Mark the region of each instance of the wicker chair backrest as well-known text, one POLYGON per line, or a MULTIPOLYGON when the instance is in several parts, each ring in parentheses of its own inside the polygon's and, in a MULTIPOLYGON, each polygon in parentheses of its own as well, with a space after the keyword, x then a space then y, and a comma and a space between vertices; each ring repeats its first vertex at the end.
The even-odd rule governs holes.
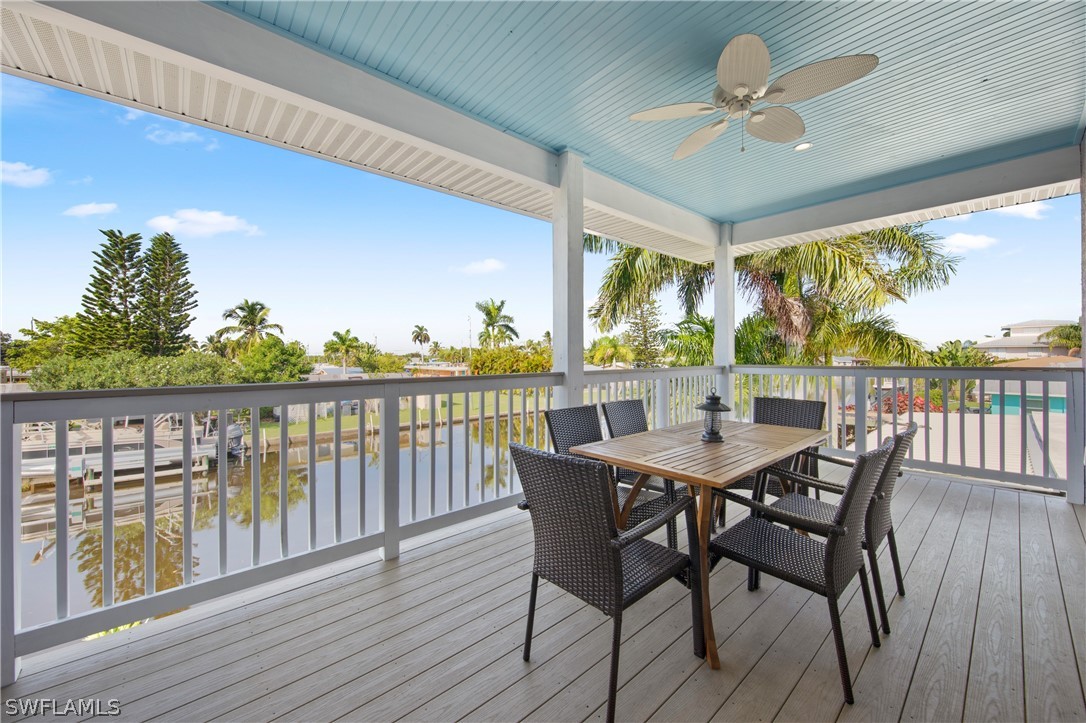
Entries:
POLYGON ((825 564, 825 575, 828 588, 835 593, 840 592, 850 581, 864 563, 862 548, 865 520, 872 496, 893 448, 893 438, 887 438, 878 449, 858 456, 836 511, 834 523, 847 529, 846 534, 828 537, 825 564))
POLYGON ((613 438, 648 431, 648 423, 644 405, 641 400, 630 399, 603 403, 603 411, 609 434, 613 438))
POLYGON ((891 500, 902 465, 917 433, 918 427, 917 423, 911 422, 906 429, 894 436, 894 445, 875 490, 875 494, 881 498, 872 501, 867 517, 865 533, 868 545, 879 545, 892 527, 891 500))
POLYGON ((610 542, 617 534, 611 494, 611 481, 607 466, 601 462, 575 457, 557 455, 511 442, 510 452, 518 473, 533 525, 535 573, 609 615, 621 611, 622 587, 621 555, 610 542))
MULTIPOLYGON (((771 397, 755 397, 753 401, 753 422, 758 423, 818 430, 823 428, 826 406, 825 402, 771 397)), ((794 469, 795 455, 780 462, 781 467, 794 469)), ((803 472, 817 477, 817 468, 809 465, 803 472)))
POLYGON ((583 406, 548 410, 544 414, 555 453, 567 456, 571 447, 601 441, 603 437, 598 408, 594 405, 583 406))

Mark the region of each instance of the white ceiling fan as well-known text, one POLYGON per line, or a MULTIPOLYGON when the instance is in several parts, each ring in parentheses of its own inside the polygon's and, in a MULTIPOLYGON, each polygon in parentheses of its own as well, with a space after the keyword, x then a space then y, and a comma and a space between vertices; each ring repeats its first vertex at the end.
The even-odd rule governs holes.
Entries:
POLYGON ((731 119, 739 119, 744 126, 749 119, 751 135, 763 140, 780 143, 788 143, 801 137, 805 131, 804 123, 796 112, 780 105, 753 107, 770 103, 789 104, 809 99, 836 89, 861 78, 871 72, 879 63, 877 55, 866 54, 838 57, 809 64, 784 74, 769 85, 770 57, 767 47, 758 35, 744 34, 731 38, 718 60, 716 75, 718 84, 713 93, 711 103, 691 102, 668 105, 635 113, 628 118, 634 121, 658 121, 725 113, 725 117, 699 129, 687 137, 676 150, 672 159, 681 160, 697 152, 724 133, 731 119))

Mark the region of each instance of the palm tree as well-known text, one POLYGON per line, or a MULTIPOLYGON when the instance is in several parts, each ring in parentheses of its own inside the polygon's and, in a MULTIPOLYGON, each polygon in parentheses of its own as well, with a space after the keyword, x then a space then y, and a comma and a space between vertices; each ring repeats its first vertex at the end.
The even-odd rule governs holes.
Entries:
MULTIPOLYGON (((827 329, 808 344, 817 322, 843 330, 848 319, 856 323, 848 339, 871 348, 849 348, 846 338, 829 345, 838 351, 849 351, 882 358, 887 351, 905 354, 894 360, 903 361, 920 358, 923 350, 916 341, 897 333, 890 323, 870 316, 891 302, 906 299, 910 293, 944 287, 956 269, 959 258, 944 253, 936 238, 915 225, 889 228, 747 255, 736 259, 737 289, 774 323, 777 335, 798 353, 820 362, 826 358, 827 329)), ((693 263, 586 234, 585 250, 615 252, 601 286, 598 300, 589 313, 604 332, 629 316, 640 303, 666 288, 674 286, 685 313, 694 314, 715 280, 713 265, 693 263)))
POLYGON ((505 300, 498 302, 491 298, 487 300, 476 302, 475 307, 483 316, 483 328, 478 337, 481 346, 485 347, 496 348, 510 341, 515 338, 519 338, 519 334, 513 326, 514 318, 504 313, 505 300))
POLYGON ((324 354, 331 358, 338 358, 341 362, 343 373, 346 376, 346 367, 348 359, 353 355, 361 350, 361 343, 359 339, 351 334, 351 330, 349 328, 342 332, 332 331, 332 339, 324 343, 324 354))
MULTIPOLYGON (((412 343, 419 345, 421 350, 425 351, 425 345, 430 342, 430 337, 426 328, 421 325, 415 325, 411 337, 412 343)), ((420 351, 420 357, 423 355, 420 351)))
POLYGON ((1058 326, 1039 336, 1038 340, 1049 343, 1049 349, 1064 348, 1070 351, 1074 349, 1081 349, 1082 343, 1082 331, 1081 324, 1068 324, 1058 326))
POLYGON ((443 349, 442 345, 438 341, 433 341, 430 345, 429 352, 430 356, 436 358, 442 353, 443 349))
POLYGON ((221 331, 219 331, 206 337, 204 342, 199 345, 199 350, 205 353, 216 355, 225 358, 229 358, 233 356, 233 345, 232 340, 225 339, 221 331))
POLYGON ((609 367, 618 362, 632 362, 634 354, 632 349, 616 336, 601 336, 592 342, 587 353, 590 363, 604 367, 609 367))
POLYGON ((235 322, 219 330, 218 335, 237 335, 237 342, 247 353, 273 331, 283 332, 283 326, 267 321, 270 310, 266 305, 259 301, 251 301, 245 299, 240 303, 223 313, 223 320, 235 322))

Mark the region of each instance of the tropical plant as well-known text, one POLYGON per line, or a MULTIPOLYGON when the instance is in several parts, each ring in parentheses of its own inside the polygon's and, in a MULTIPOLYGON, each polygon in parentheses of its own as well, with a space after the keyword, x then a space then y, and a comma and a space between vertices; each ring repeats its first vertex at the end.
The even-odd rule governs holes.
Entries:
POLYGON ((432 341, 429 348, 428 352, 430 356, 439 359, 444 349, 440 343, 436 341, 432 341))
POLYGON ((632 351, 632 360, 635 366, 644 367, 655 365, 660 361, 661 349, 663 338, 659 317, 659 305, 653 297, 639 301, 635 304, 630 315, 626 340, 632 351))
POLYGON ((419 325, 415 325, 411 335, 411 340, 413 344, 418 344, 420 347, 420 357, 425 349, 426 344, 430 343, 430 336, 426 327, 419 325))
POLYGON ((235 322, 221 329, 218 333, 225 336, 234 335, 239 343, 237 351, 241 353, 246 353, 251 351, 274 331, 283 332, 283 326, 268 322, 270 310, 263 302, 245 299, 240 303, 225 311, 222 316, 223 320, 235 322))
POLYGON ((197 352, 189 352, 173 357, 146 357, 130 350, 122 350, 93 358, 77 358, 62 354, 39 365, 30 376, 30 387, 36 391, 183 386, 198 386, 228 384, 236 381, 237 366, 218 356, 197 352))
POLYGON ((204 353, 210 354, 224 358, 231 358, 235 356, 233 340, 226 339, 220 330, 206 337, 204 341, 200 343, 199 350, 204 353))
POLYGON ((82 298, 82 311, 77 317, 79 321, 72 350, 79 356, 94 356, 124 349, 139 349, 140 343, 137 333, 137 318, 139 311, 139 293, 143 272, 143 261, 140 256, 141 238, 139 234, 124 235, 120 230, 102 230, 105 240, 93 254, 96 259, 88 286, 82 298))
MULTIPOLYGON (((829 345, 836 352, 849 352, 875 357, 890 351, 915 359, 921 351, 918 343, 898 333, 870 315, 892 302, 905 299, 911 294, 944 286, 956 269, 959 258, 944 253, 935 236, 924 232, 919 225, 894 227, 752 254, 736 258, 737 290, 773 322, 778 337, 796 351, 795 357, 824 362, 829 334, 823 332, 808 349, 807 342, 818 323, 832 322, 837 329, 846 328, 846 321, 855 322, 854 333, 829 345), (849 348, 849 343, 876 343, 872 348, 849 348)), ((586 234, 585 250, 615 253, 602 282, 598 299, 589 312, 603 332, 630 316, 637 304, 665 289, 674 286, 682 308, 689 316, 707 296, 714 279, 713 265, 690 262, 586 234)))
POLYGON ((715 328, 714 319, 695 313, 677 323, 675 328, 665 333, 664 352, 672 358, 672 363, 677 366, 695 366, 712 365, 714 358, 714 348, 715 328))
POLYGON ((239 367, 237 372, 238 380, 242 383, 268 383, 301 381, 303 376, 311 372, 313 364, 308 360, 305 348, 297 341, 286 343, 277 336, 269 335, 240 356, 238 360, 239 367))
POLYGON ((478 336, 480 345, 485 348, 496 348, 510 342, 514 339, 519 338, 519 334, 513 326, 514 318, 504 312, 506 300, 498 302, 491 298, 483 301, 476 302, 475 307, 483 316, 483 329, 478 336))
POLYGON ((325 355, 329 358, 340 361, 345 376, 347 364, 350 357, 361 349, 361 343, 359 339, 351 334, 351 330, 349 328, 342 332, 332 331, 332 339, 325 342, 323 349, 325 355))
POLYGON ((788 352, 785 344, 777 332, 776 326, 772 320, 764 314, 756 311, 747 316, 736 326, 735 337, 735 359, 737 364, 766 365, 776 365, 785 364, 788 360, 788 352))
MULTIPOLYGON (((616 363, 623 362, 627 363, 632 362, 634 357, 633 350, 618 337, 605 335, 594 340, 586 352, 586 361, 592 364, 603 367, 611 367, 616 363)), ((546 347, 540 346, 539 349, 546 349, 550 352, 546 347)))
POLYGON ((139 305, 136 321, 142 352, 149 356, 173 356, 179 354, 190 346, 191 338, 186 331, 195 318, 188 313, 197 307, 195 287, 189 279, 188 258, 170 233, 163 233, 153 236, 142 260, 143 270, 139 285, 139 305))
MULTIPOLYGON (((931 366, 948 367, 984 367, 994 365, 998 360, 990 354, 976 347, 972 341, 953 340, 944 342, 933 351, 928 353, 927 364, 931 366)), ((931 379, 928 383, 929 387, 940 392, 939 401, 940 405, 945 397, 948 402, 953 394, 953 390, 959 390, 957 395, 961 401, 963 390, 965 398, 972 397, 977 383, 976 379, 966 379, 964 390, 960 389, 961 380, 931 379)), ((934 391, 928 396, 934 401, 934 391)))
POLYGON ((79 325, 78 317, 68 316, 61 316, 50 322, 32 319, 30 328, 20 328, 19 333, 26 339, 12 339, 4 351, 4 363, 21 371, 30 371, 52 358, 72 354, 79 325))
POLYGON ((472 356, 470 364, 471 373, 477 375, 502 374, 525 374, 549 372, 552 368, 552 359, 549 351, 531 351, 510 346, 477 350, 472 356))
POLYGON ((1053 328, 1038 337, 1038 340, 1043 342, 1048 343, 1050 349, 1065 348, 1070 351, 1074 349, 1081 349, 1082 345, 1082 329, 1081 324, 1065 324, 1053 328))

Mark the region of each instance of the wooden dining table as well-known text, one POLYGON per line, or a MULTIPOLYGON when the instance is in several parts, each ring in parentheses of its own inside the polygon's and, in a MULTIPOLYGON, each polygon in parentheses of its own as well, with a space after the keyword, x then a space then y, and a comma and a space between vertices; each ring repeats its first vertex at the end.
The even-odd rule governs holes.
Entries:
POLYGON ((692 422, 573 447, 569 452, 640 473, 623 507, 619 509, 615 498, 617 520, 620 528, 624 527, 638 493, 653 475, 686 484, 691 495, 696 495, 702 604, 707 660, 713 669, 719 669, 719 659, 712 620, 708 581, 709 569, 708 549, 713 511, 712 489, 722 489, 772 464, 825 441, 827 431, 725 420, 722 424, 723 442, 705 442, 701 440, 702 422, 692 422))

